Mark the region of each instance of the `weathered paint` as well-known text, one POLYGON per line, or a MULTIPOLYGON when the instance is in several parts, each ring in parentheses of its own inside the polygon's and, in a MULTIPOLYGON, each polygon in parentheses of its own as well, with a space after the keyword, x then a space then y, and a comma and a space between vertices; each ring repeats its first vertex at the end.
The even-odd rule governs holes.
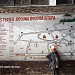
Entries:
POLYGON ((58 52, 60 53, 61 57, 61 59, 66 60, 75 60, 75 21, 73 20, 74 21, 70 20, 75 18, 75 15, 74 14, 70 16, 67 18, 67 16, 64 16, 64 14, 47 15, 37 14, 33 14, 17 13, 6 13, 8 14, 3 13, 5 14, 0 14, 0 60, 25 60, 23 61, 32 60, 46 60, 46 56, 50 51, 49 49, 53 42, 56 41, 58 46, 58 52), (66 19, 66 21, 61 21, 62 19, 66 19), (67 19, 69 18, 69 20, 67 19))

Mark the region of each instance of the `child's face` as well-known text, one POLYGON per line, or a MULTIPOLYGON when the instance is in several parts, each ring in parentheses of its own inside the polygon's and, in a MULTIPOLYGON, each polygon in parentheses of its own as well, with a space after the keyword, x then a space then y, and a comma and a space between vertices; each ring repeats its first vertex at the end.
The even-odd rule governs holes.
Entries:
POLYGON ((51 52, 55 52, 56 50, 57 49, 53 46, 51 46, 51 50, 50 48, 51 52))
POLYGON ((54 49, 51 49, 51 52, 55 52, 56 51, 55 47, 54 49))
POLYGON ((53 46, 50 46, 50 52, 55 52, 57 48, 55 45, 51 45, 53 46))

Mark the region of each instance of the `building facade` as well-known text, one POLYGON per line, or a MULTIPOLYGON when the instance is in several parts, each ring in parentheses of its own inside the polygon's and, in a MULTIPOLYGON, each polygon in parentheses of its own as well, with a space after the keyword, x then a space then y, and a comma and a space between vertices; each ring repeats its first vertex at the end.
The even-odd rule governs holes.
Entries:
POLYGON ((51 5, 49 6, 53 5, 57 5, 68 4, 72 5, 70 4, 75 4, 75 0, 0 0, 0 5, 5 6, 13 6, 11 5, 15 6, 20 5, 20 6, 29 5, 51 5))

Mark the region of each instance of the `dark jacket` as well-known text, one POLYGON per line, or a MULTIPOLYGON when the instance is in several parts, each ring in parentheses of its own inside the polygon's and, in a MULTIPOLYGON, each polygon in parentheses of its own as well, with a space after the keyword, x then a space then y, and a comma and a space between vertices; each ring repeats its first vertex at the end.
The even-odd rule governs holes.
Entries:
POLYGON ((48 58, 50 61, 50 67, 53 69, 57 67, 58 69, 60 59, 59 56, 58 52, 57 51, 55 52, 51 52, 45 57, 48 58))

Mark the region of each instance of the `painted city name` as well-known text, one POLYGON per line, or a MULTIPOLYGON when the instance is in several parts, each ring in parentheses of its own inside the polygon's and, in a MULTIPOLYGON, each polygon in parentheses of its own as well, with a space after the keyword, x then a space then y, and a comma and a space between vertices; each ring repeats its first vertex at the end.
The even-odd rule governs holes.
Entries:
POLYGON ((31 17, 28 16, 26 17, 14 17, 16 18, 12 17, 4 18, 0 18, 0 22, 6 22, 19 21, 26 21, 39 20, 56 20, 56 17, 54 16, 29 16, 31 17))

